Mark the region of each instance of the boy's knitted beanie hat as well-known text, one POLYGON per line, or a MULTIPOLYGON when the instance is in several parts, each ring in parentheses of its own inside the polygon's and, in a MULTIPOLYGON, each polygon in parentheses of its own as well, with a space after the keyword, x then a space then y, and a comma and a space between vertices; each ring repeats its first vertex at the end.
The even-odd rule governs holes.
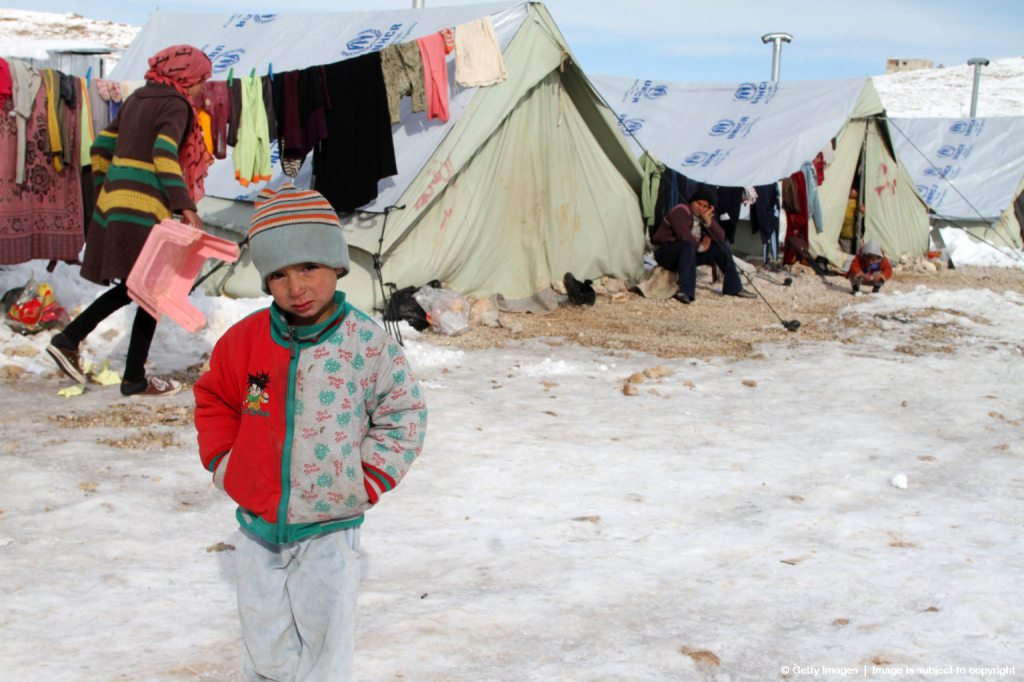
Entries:
POLYGON ((317 191, 296 188, 292 183, 285 183, 277 189, 265 188, 258 195, 248 234, 251 258, 261 278, 262 290, 269 295, 267 276, 285 266, 303 263, 316 263, 335 268, 344 268, 343 275, 348 273, 350 265, 348 248, 339 219, 328 201, 317 191))

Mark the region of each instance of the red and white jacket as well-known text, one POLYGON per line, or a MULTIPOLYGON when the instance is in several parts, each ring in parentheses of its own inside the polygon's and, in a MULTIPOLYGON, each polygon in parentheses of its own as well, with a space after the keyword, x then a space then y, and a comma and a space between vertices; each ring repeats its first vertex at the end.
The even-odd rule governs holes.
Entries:
POLYGON ((239 506, 236 516, 243 527, 270 543, 283 544, 313 535, 362 524, 364 511, 376 504, 381 494, 396 487, 422 449, 428 412, 419 386, 408 365, 402 348, 368 316, 345 302, 343 292, 336 292, 337 312, 327 322, 309 327, 290 327, 276 305, 252 314, 231 327, 215 345, 209 369, 194 386, 195 416, 201 462, 222 481, 224 490, 239 506))

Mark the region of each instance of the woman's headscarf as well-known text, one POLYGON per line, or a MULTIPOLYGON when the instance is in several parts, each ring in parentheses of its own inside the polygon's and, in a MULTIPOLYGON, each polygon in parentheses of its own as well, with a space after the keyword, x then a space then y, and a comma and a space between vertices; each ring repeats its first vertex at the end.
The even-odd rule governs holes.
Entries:
POLYGON ((153 56, 148 61, 149 68, 145 75, 145 80, 170 86, 185 96, 192 107, 192 129, 187 133, 182 147, 179 151, 179 158, 186 184, 193 201, 198 201, 204 194, 204 178, 213 159, 204 144, 195 104, 188 92, 189 88, 205 81, 212 75, 212 65, 208 57, 199 49, 189 45, 176 45, 164 49, 153 56))

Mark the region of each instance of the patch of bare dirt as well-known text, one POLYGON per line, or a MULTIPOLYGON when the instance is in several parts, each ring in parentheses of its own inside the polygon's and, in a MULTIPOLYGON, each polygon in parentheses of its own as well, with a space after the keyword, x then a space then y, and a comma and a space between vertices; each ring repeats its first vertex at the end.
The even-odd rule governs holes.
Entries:
MULTIPOLYGON (((425 331, 420 338, 438 346, 471 349, 503 347, 512 342, 530 339, 545 339, 553 346, 569 343, 612 350, 642 350, 664 358, 686 357, 707 358, 718 356, 741 358, 754 356, 757 344, 774 341, 843 340, 849 336, 838 332, 851 325, 879 326, 868 318, 858 316, 840 321, 836 313, 855 300, 844 277, 819 277, 809 268, 797 265, 788 273, 770 273, 775 282, 757 276, 743 286, 760 293, 763 298, 743 299, 716 294, 706 268, 699 268, 697 298, 687 306, 672 300, 652 300, 630 290, 613 296, 599 295, 594 306, 565 305, 548 314, 515 314, 509 327, 491 327, 474 323, 469 331, 456 337, 425 331), (787 331, 779 321, 797 320, 801 323, 796 332, 787 331), (780 285, 786 276, 793 278, 790 286, 780 285)), ((898 272, 886 290, 911 291, 920 285, 933 289, 978 288, 1001 292, 1009 290, 1024 293, 1024 271, 1017 269, 969 266, 935 272, 898 272)), ((923 333, 921 348, 908 347, 909 354, 952 351, 958 325, 952 324, 945 328, 936 326, 923 333)))
POLYGON ((173 433, 166 431, 157 431, 141 430, 133 434, 120 438, 99 438, 96 442, 118 449, 143 450, 163 449, 180 446, 173 433))
POLYGON ((169 426, 185 426, 193 423, 194 408, 190 406, 121 404, 115 403, 107 408, 94 412, 48 415, 48 419, 66 428, 117 427, 143 427, 157 424, 169 426))

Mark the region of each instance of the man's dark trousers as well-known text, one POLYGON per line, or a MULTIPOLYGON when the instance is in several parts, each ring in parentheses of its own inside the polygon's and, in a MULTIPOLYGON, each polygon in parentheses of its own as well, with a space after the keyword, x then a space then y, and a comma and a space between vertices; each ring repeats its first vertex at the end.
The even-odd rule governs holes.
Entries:
POLYGON ((655 259, 659 266, 678 273, 678 290, 693 299, 695 298, 696 278, 696 266, 715 264, 723 275, 723 293, 729 295, 737 294, 743 288, 728 243, 713 242, 706 252, 697 253, 697 242, 681 240, 659 247, 655 252, 655 259))

